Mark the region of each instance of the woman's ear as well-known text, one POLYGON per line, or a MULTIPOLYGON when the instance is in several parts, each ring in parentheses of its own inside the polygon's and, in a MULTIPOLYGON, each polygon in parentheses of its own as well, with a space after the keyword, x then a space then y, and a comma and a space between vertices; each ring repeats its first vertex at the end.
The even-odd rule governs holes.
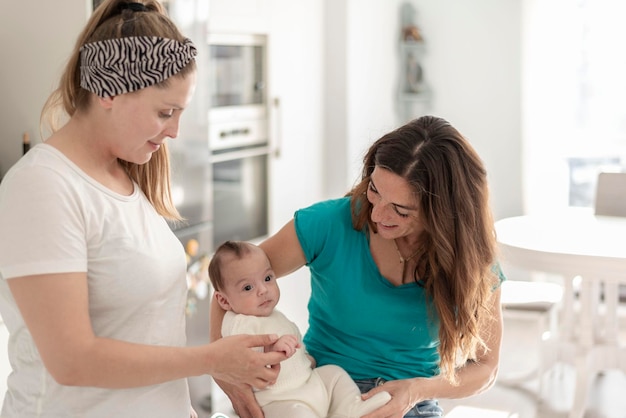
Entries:
POLYGON ((219 291, 215 291, 214 294, 216 300, 220 306, 223 310, 228 311, 232 310, 227 298, 223 293, 219 291))
POLYGON ((110 96, 108 97, 97 97, 97 101, 100 106, 105 109, 109 109, 112 107, 114 98, 116 96, 110 96))

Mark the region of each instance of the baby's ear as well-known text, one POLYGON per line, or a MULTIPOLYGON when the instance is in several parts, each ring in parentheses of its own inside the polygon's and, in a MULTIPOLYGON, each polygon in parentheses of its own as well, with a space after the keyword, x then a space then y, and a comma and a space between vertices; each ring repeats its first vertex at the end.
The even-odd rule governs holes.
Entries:
POLYGON ((215 291, 214 294, 216 300, 222 309, 228 311, 232 310, 227 298, 223 293, 219 291, 215 291))

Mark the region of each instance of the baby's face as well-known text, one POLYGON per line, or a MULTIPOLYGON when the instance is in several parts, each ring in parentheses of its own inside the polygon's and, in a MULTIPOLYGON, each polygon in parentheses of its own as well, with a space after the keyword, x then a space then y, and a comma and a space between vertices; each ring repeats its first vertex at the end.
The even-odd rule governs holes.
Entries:
POLYGON ((235 313, 256 316, 269 316, 272 312, 280 299, 280 292, 275 275, 265 254, 260 248, 256 247, 241 259, 233 257, 225 261, 227 266, 223 271, 225 285, 222 294, 224 298, 220 302, 223 308, 231 310, 235 313))

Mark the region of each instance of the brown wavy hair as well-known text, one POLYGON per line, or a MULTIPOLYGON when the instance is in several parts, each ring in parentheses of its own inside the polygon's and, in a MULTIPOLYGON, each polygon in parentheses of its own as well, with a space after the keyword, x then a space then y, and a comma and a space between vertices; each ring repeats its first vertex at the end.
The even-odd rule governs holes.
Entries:
POLYGON ((360 182, 350 191, 353 225, 356 230, 377 232, 371 218, 372 205, 365 196, 374 167, 384 168, 406 179, 413 189, 418 201, 420 217, 424 230, 419 245, 416 270, 412 274, 417 283, 424 287, 439 320, 439 348, 441 372, 448 381, 455 384, 457 363, 475 359, 477 350, 488 350, 480 334, 490 319, 489 301, 498 282, 492 267, 495 261, 496 242, 489 202, 487 174, 481 159, 466 139, 444 119, 425 115, 379 138, 366 153, 360 182))
MULTIPOLYGON (((92 93, 80 87, 80 47, 87 43, 117 38, 136 36, 156 36, 185 42, 185 38, 168 16, 163 6, 157 0, 133 0, 132 3, 142 3, 147 11, 134 11, 123 7, 129 0, 105 0, 94 11, 84 29, 79 35, 61 78, 58 88, 51 94, 44 105, 41 115, 41 126, 42 138, 45 129, 55 132, 67 117, 71 117, 78 110, 89 109, 92 93)), ((136 182, 160 215, 172 220, 182 220, 173 203, 171 194, 170 163, 168 149, 165 143, 152 156, 148 163, 140 165, 121 160, 119 162, 125 169, 131 179, 136 182)), ((196 69, 195 60, 191 60, 188 65, 173 77, 185 77, 196 69)), ((165 88, 170 84, 167 79, 155 86, 165 88)))

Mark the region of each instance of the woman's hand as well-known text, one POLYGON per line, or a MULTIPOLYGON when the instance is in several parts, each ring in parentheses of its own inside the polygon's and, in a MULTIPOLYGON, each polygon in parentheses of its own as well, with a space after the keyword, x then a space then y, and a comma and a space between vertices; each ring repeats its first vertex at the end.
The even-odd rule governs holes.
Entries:
POLYGON ((406 413, 412 409, 415 404, 424 400, 415 389, 416 385, 412 384, 416 379, 410 380, 398 380, 385 382, 383 385, 377 387, 362 395, 363 400, 367 400, 379 392, 386 391, 391 395, 391 400, 382 407, 361 418, 402 418, 406 413))
POLYGON ((246 385, 261 389, 273 384, 277 379, 280 367, 279 363, 287 358, 284 352, 259 352, 251 349, 257 347, 268 347, 274 344, 278 339, 278 335, 235 335, 217 340, 208 345, 209 354, 207 360, 207 373, 219 380, 242 386, 246 385))
POLYGON ((264 414, 255 397, 250 387, 244 387, 216 379, 214 379, 218 385, 226 394, 229 398, 235 411, 240 418, 263 418, 264 414))

